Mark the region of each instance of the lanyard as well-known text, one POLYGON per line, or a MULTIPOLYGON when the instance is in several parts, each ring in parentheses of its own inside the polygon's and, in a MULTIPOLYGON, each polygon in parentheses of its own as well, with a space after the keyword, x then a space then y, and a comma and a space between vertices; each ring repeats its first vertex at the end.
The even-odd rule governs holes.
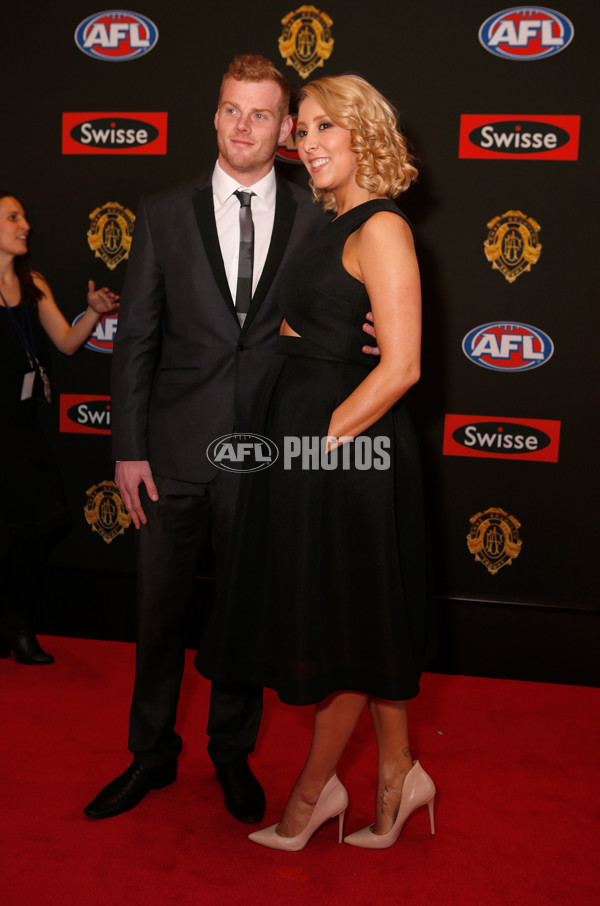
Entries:
POLYGON ((43 383, 44 391, 44 395, 47 402, 51 402, 51 388, 48 376, 37 355, 29 308, 25 300, 21 304, 21 323, 20 325, 14 312, 7 302, 0 290, 0 299, 6 308, 13 328, 26 353, 29 364, 32 371, 37 367, 39 373, 43 383))

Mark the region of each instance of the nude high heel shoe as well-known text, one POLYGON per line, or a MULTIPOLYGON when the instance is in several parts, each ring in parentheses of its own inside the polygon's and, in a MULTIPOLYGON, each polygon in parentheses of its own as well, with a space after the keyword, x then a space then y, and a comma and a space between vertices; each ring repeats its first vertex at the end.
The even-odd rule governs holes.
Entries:
POLYGON ((400 807, 394 823, 390 831, 385 834, 376 834, 372 831, 373 825, 368 826, 344 838, 344 843, 363 848, 382 849, 390 847, 396 842, 408 817, 420 807, 427 805, 429 810, 431 834, 435 835, 434 814, 434 800, 436 793, 436 788, 431 778, 422 768, 417 760, 406 776, 403 784, 400 807))
POLYGON ((293 837, 285 837, 276 833, 276 824, 249 834, 249 840, 269 848, 286 851, 298 851, 304 848, 311 837, 320 826, 332 818, 338 816, 338 843, 342 843, 344 817, 348 803, 348 795, 346 790, 334 773, 322 790, 316 803, 310 819, 303 831, 293 837))

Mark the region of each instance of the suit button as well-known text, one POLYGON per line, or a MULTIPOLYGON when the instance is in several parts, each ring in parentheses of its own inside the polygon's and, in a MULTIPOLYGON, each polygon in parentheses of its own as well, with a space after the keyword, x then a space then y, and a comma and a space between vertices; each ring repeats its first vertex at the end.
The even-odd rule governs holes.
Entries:
POLYGON ((242 352, 246 350, 246 348, 243 344, 239 344, 236 349, 240 352, 242 352))

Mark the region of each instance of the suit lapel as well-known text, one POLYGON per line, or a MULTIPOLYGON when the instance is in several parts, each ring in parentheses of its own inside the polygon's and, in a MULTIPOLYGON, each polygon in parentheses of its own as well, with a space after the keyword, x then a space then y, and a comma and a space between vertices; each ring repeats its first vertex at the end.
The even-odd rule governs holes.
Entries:
MULTIPOLYGON (((297 204, 284 182, 277 176, 277 193, 273 229, 270 246, 260 279, 250 305, 241 335, 245 334, 264 300, 273 282, 286 250, 294 222, 297 204)), ((234 302, 231 295, 224 267, 215 220, 212 184, 209 179, 208 185, 197 189, 192 199, 197 223, 213 275, 224 299, 237 324, 238 320, 234 302)))
POLYGON ((203 188, 197 189, 192 199, 196 218, 209 263, 218 286, 227 305, 234 317, 237 325, 239 324, 235 307, 230 291, 223 262, 215 219, 212 185, 210 181, 208 185, 203 188))
POLYGON ((260 279, 250 305, 249 311, 242 330, 242 336, 246 333, 268 292, 273 282, 287 247, 295 217, 297 203, 282 180, 277 176, 277 188, 276 203, 273 229, 270 246, 260 279))

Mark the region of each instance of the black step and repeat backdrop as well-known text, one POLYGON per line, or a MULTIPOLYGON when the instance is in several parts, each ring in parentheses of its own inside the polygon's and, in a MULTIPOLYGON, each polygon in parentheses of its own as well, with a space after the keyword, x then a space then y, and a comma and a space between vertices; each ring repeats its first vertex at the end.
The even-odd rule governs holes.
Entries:
MULTIPOLYGON (((193 176, 212 164, 215 154, 213 119, 221 76, 233 55, 260 52, 282 67, 295 89, 312 77, 352 71, 369 78, 396 106, 420 160, 421 178, 401 202, 415 225, 423 277, 425 326, 422 381, 411 393, 411 408, 420 432, 427 470, 438 595, 468 600, 544 604, 578 608, 596 608, 597 475, 597 207, 594 203, 598 146, 595 68, 600 19, 596 2, 561 0, 559 10, 536 6, 506 8, 492 0, 408 3, 376 0, 364 5, 330 0, 323 6, 225 0, 218 4, 140 1, 130 10, 104 10, 90 2, 19 2, 2 22, 1 184, 22 199, 33 225, 33 264, 47 277, 69 321, 84 311, 87 279, 121 290, 139 195, 193 176)), ((133 530, 111 485, 109 371, 117 318, 106 317, 85 347, 71 359, 52 353, 55 402, 42 413, 67 490, 74 526, 52 555, 54 566, 112 571, 133 570, 133 530)), ((277 163, 289 178, 305 181, 291 140, 277 163)))

